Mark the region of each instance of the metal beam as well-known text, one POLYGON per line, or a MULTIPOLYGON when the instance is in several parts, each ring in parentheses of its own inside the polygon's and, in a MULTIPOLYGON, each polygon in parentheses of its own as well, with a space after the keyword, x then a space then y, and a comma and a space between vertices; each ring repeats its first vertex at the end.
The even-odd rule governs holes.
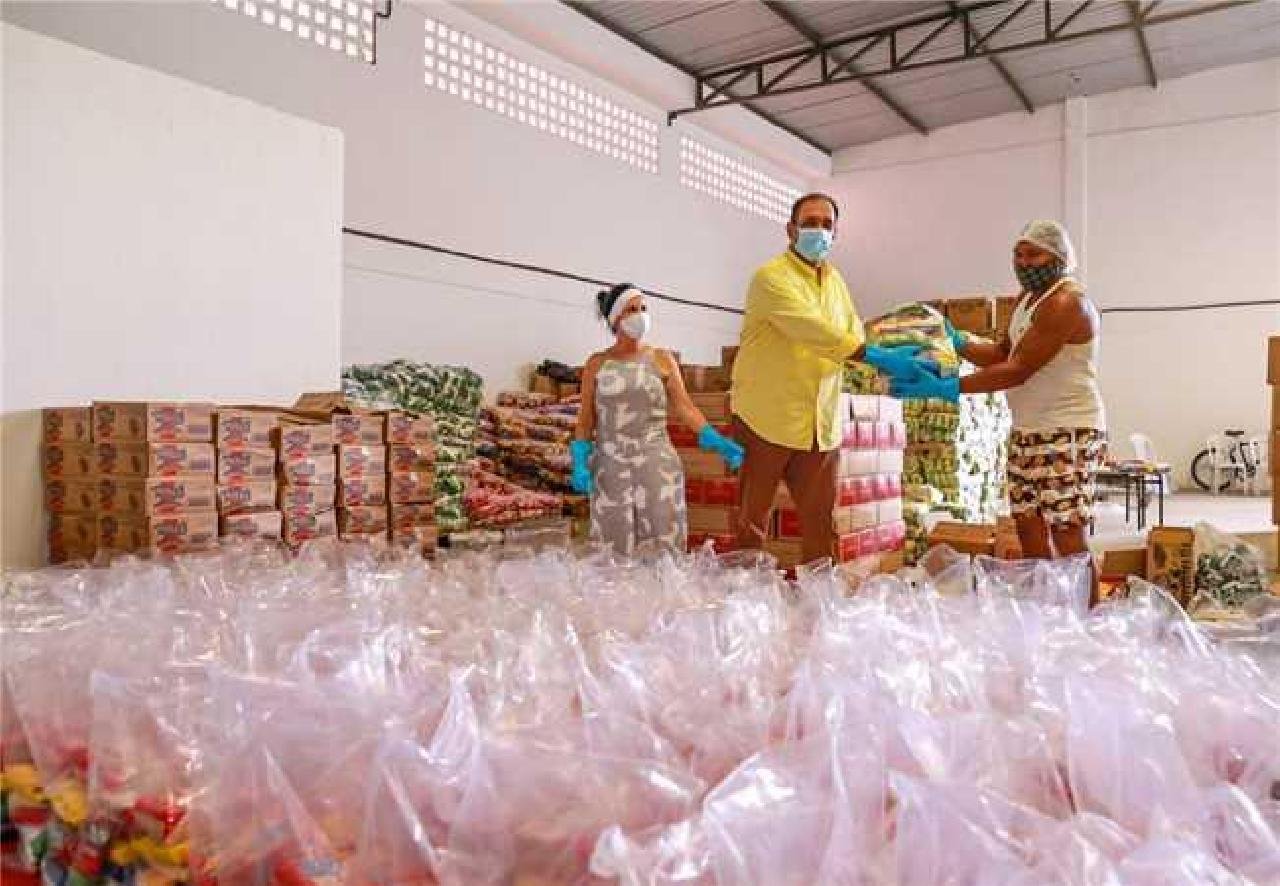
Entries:
MULTIPOLYGON (((679 62, 648 41, 622 30, 591 8, 593 4, 584 0, 561 0, 568 6, 605 29, 661 61, 695 80, 699 91, 706 80, 693 69, 679 62)), ((728 93, 730 100, 723 103, 742 105, 766 122, 788 133, 826 156, 831 156, 831 150, 811 137, 756 106, 753 97, 745 98, 728 93)), ((668 114, 669 125, 680 115, 668 114)))
POLYGON ((1150 86, 1154 89, 1159 85, 1152 56, 1143 26, 1143 14, 1139 0, 1129 0, 1128 5, 1133 29, 1142 57, 1150 86))
MULTIPOLYGON (((1035 107, 1021 86, 1014 78, 1002 61, 997 56, 989 56, 988 60, 1006 84, 1015 95, 1028 113, 1034 113, 1035 107)), ((976 32, 967 16, 963 16, 966 35, 966 46, 971 46, 970 41, 976 36, 976 32)), ((948 7, 953 11, 958 11, 958 7, 954 0, 949 0, 948 7)))
MULTIPOLYGON (((928 130, 919 119, 907 110, 881 87, 868 77, 860 77, 861 85, 900 118, 921 135, 928 135, 928 130)), ((820 49, 823 43, 823 37, 790 12, 780 0, 761 0, 762 4, 768 8, 774 15, 810 42, 815 49, 820 49)), ((855 75, 861 74, 856 62, 857 56, 843 58, 834 52, 829 56, 835 63, 838 70, 846 70, 855 75)), ((785 72, 784 76, 790 74, 793 69, 785 72)))
MULTIPOLYGON (((952 64, 971 59, 991 58, 1005 54, 1134 29, 1133 22, 1126 22, 1066 32, 1067 27, 1093 2, 1088 0, 1056 25, 1047 6, 1040 34, 1019 42, 1001 45, 977 45, 990 38, 991 31, 975 42, 966 28, 964 47, 927 59, 902 61, 896 51, 898 36, 905 30, 946 20, 963 20, 977 10, 996 7, 1026 9, 1026 3, 1013 0, 988 0, 890 26, 873 29, 804 49, 786 52, 702 74, 697 78, 703 83, 714 83, 747 69, 758 73, 756 85, 763 85, 771 66, 790 63, 817 50, 829 61, 822 66, 820 76, 809 75, 786 86, 776 84, 769 90, 757 89, 750 94, 704 102, 670 112, 669 119, 731 104, 738 104, 769 97, 794 94, 845 82, 864 81, 869 77, 952 64), (868 45, 888 39, 891 49, 889 61, 873 67, 861 67, 857 74, 843 72, 830 62, 831 53, 861 46, 864 52, 868 45)), ((1222 0, 1222 2, 1197 4, 1160 15, 1145 14, 1141 20, 1144 28, 1258 3, 1262 0, 1222 0)), ((996 29, 1002 28, 1008 21, 1007 17, 996 29)))

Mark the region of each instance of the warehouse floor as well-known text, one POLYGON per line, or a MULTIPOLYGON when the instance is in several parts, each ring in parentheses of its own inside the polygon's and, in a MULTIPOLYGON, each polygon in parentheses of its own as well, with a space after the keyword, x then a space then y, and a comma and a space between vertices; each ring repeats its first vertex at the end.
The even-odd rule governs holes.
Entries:
MULTIPOLYGON (((1269 497, 1228 494, 1217 496, 1199 493, 1175 493, 1165 499, 1165 525, 1192 526, 1199 522, 1208 522, 1219 530, 1239 536, 1263 550, 1275 567, 1277 552, 1276 527, 1272 524, 1271 503, 1269 497)), ((1100 502, 1097 507, 1097 526, 1091 544, 1095 551, 1144 547, 1146 530, 1140 533, 1136 525, 1136 511, 1126 525, 1123 497, 1113 495, 1109 501, 1100 502)), ((1156 521, 1156 506, 1154 501, 1150 505, 1149 526, 1156 521)))

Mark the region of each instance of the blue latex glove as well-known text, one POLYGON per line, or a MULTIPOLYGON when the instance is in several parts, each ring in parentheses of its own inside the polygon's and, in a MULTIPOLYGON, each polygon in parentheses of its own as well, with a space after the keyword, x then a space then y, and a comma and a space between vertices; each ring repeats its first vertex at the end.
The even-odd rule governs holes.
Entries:
POLYGON ((920 370, 914 379, 893 379, 891 383, 891 392, 893 396, 902 399, 939 399, 954 403, 958 402, 959 392, 959 377, 940 378, 932 372, 925 370, 920 370))
POLYGON ((969 338, 968 333, 957 331, 949 320, 944 319, 945 329, 948 336, 955 351, 960 354, 968 342, 969 338))
POLYGON ((570 484, 574 491, 582 495, 590 496, 593 492, 593 482, 588 462, 594 448, 593 441, 576 439, 570 443, 570 450, 572 458, 572 469, 570 484))
POLYGON ((738 443, 723 436, 712 425, 708 424, 703 427, 698 436, 698 445, 703 450, 717 453, 723 458, 730 470, 736 472, 741 466, 746 452, 738 443))
POLYGON ((865 346, 863 361, 894 379, 901 378, 910 379, 916 374, 917 354, 924 348, 920 345, 914 344, 887 348, 871 345, 865 346))

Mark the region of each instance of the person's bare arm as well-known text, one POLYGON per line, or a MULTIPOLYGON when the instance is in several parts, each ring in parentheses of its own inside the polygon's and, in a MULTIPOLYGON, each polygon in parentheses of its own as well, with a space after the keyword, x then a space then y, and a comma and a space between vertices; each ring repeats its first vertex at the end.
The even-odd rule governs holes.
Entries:
POLYGON ((589 357, 583 369, 581 383, 581 403, 575 429, 575 439, 592 441, 594 437, 596 420, 594 406, 594 398, 597 373, 602 360, 599 354, 589 357))
POLYGON ((678 363, 669 352, 662 350, 655 350, 655 358, 664 375, 664 381, 671 412, 680 422, 696 433, 700 433, 703 427, 709 423, 691 399, 684 384, 678 363))
POLYGON ((968 337, 964 346, 960 351, 960 356, 979 367, 991 367, 1007 360, 1010 356, 1011 346, 1009 338, 1006 334, 1000 341, 996 342, 972 336, 968 337))
POLYGON ((1004 391, 1023 384, 1052 359, 1088 319, 1080 299, 1070 292, 1061 291, 1047 298, 1039 307, 1034 321, 1014 352, 1003 359, 960 379, 960 394, 970 394, 1004 391))

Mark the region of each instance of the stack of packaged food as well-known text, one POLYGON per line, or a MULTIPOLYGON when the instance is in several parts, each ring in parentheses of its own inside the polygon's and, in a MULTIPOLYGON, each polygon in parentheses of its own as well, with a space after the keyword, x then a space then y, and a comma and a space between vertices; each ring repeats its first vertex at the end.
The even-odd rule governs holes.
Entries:
MULTIPOLYGON (((339 536, 345 540, 386 541, 389 529, 388 451, 385 440, 386 416, 380 412, 351 412, 332 415, 337 466, 337 511, 339 536)), ((412 492, 416 498, 430 501, 433 479, 429 467, 424 478, 412 484, 412 492)))
POLYGON ((435 421, 429 416, 418 416, 403 412, 393 411, 386 416, 387 466, 388 472, 386 486, 389 497, 389 516, 391 539, 396 544, 414 548, 426 555, 434 552, 438 540, 435 516, 435 421))
POLYGON ((278 507, 276 478, 277 454, 274 448, 281 412, 274 408, 219 407, 215 415, 215 430, 217 494, 221 536, 228 537, 281 539, 284 517, 278 507))
POLYGON ((569 450, 580 408, 577 402, 561 402, 547 395, 515 393, 502 393, 497 399, 497 405, 481 409, 477 454, 490 463, 492 472, 528 489, 564 495, 572 490, 569 481, 572 466, 569 450))
POLYGON ((296 549, 306 541, 336 536, 338 527, 335 511, 337 496, 337 462, 335 452, 334 424, 329 420, 291 415, 282 418, 276 433, 280 485, 279 494, 280 509, 283 513, 283 539, 288 546, 296 549))
POLYGON ((45 408, 42 412, 42 443, 41 456, 45 507, 48 517, 47 536, 49 562, 55 563, 93 558, 97 545, 98 480, 95 470, 90 407, 45 408))
POLYGON ((400 359, 382 364, 347 366, 343 372, 343 392, 348 399, 368 409, 401 410, 416 415, 430 416, 434 420, 436 434, 435 519, 441 533, 461 531, 467 527, 466 511, 463 503, 469 462, 474 455, 478 412, 482 400, 483 382, 478 374, 464 367, 437 366, 400 359))

